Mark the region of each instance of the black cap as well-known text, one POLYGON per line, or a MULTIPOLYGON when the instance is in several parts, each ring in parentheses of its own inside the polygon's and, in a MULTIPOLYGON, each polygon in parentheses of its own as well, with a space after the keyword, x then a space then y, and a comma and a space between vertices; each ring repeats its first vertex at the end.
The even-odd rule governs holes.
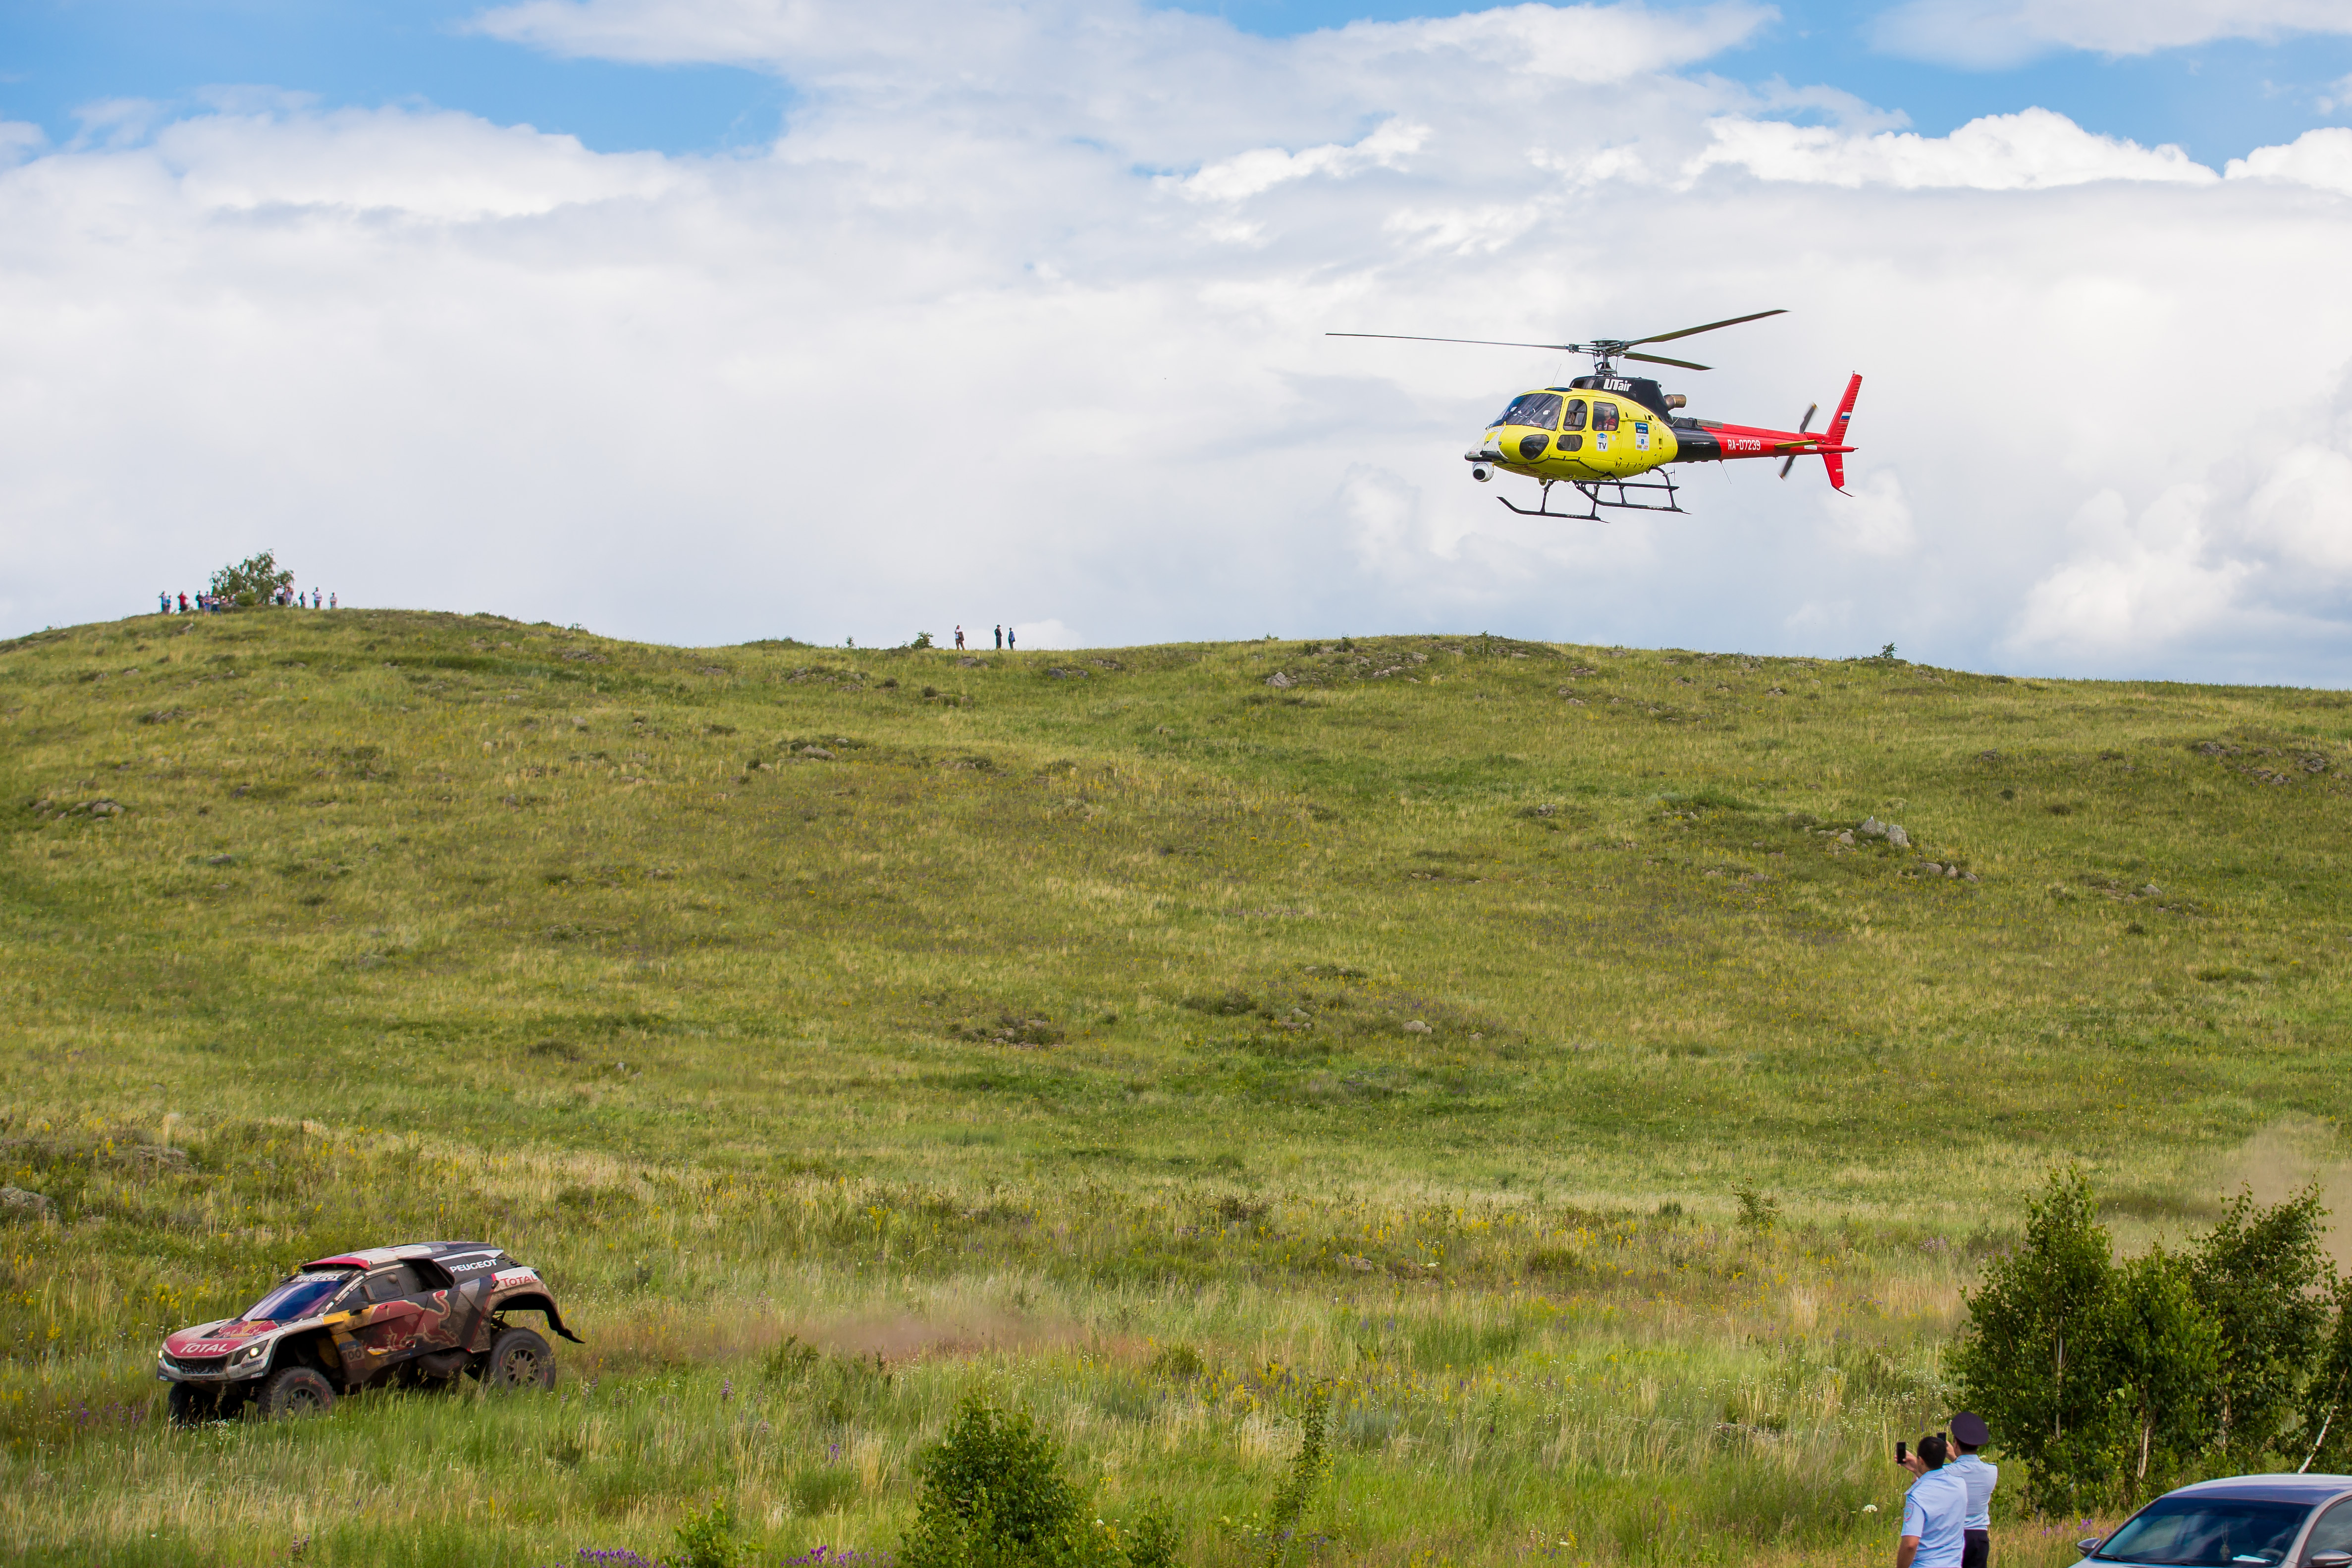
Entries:
POLYGON ((1990 1439, 1989 1431, 1983 1418, 1972 1413, 1963 1412, 1951 1417, 1948 1425, 1951 1435, 1959 1443, 1971 1447, 1983 1447, 1990 1439))

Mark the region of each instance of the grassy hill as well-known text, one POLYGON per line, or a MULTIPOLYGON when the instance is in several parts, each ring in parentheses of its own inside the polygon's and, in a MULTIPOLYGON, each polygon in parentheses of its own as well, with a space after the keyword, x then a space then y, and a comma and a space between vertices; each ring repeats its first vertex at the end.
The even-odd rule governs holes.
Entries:
MULTIPOLYGON (((2342 1160, 2352 697, 2326 691, 2005 679, 1911 666, 1423 637, 1034 653, 648 647, 478 615, 255 612, 79 627, 0 644, 0 1181, 49 1200, 0 1209, 0 1556, 48 1561, 354 1563, 569 1563, 580 1547, 667 1551, 686 1508, 727 1495, 762 1563, 821 1546, 887 1550, 912 1512, 909 1457, 970 1386, 1028 1405, 1062 1438, 1112 1525, 1164 1499, 1197 1565, 1255 1563, 1304 1389, 1332 1391, 1338 1461, 1291 1562, 1879 1562, 1891 1548, 1892 1445, 1944 1415, 1937 1361, 1968 1282, 2053 1163, 2082 1163, 2133 1239, 2192 1225, 2231 1187, 2342 1160), (370 1394, 318 1423, 176 1434, 163 1426, 152 1355, 163 1331, 240 1307, 292 1259, 390 1239, 493 1238, 551 1273, 588 1339, 545 1400, 370 1394)), ((2074 1531, 2005 1525, 2004 1564, 2058 1563, 2074 1531)))

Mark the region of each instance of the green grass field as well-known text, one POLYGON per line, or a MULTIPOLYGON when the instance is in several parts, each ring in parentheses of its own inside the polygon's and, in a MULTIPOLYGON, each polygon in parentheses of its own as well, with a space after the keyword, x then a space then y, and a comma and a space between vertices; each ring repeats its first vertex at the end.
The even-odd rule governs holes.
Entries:
MULTIPOLYGON (((1337 1462, 1292 1563, 1885 1563, 1902 1479, 1886 1450, 1945 1415, 1938 1363, 1967 1287, 2053 1164, 2081 1163, 2128 1245, 2192 1228, 2226 1193, 2341 1169, 2352 915, 2340 873, 2352 764, 2352 696, 2307 690, 2020 680, 1909 666, 1421 637, 1036 653, 653 647, 478 615, 254 612, 78 627, 0 644, 0 1181, 51 1201, 0 1209, 0 1555, 54 1563, 556 1564, 585 1548, 667 1552, 687 1510, 728 1497, 758 1563, 824 1547, 887 1550, 913 1512, 909 1461, 968 1388, 1029 1408, 1064 1442, 1109 1528, 1163 1500, 1200 1568, 1264 1561, 1263 1521, 1311 1390, 1335 1400, 1337 1462), (447 1237, 494 1239, 548 1271, 585 1337, 546 1398, 369 1394, 311 1423, 168 1429, 152 1363, 163 1331, 241 1307, 292 1260, 362 1245, 447 1237), (1910 841, 1841 837, 1874 816, 1910 841)), ((2074 1521, 2000 1522, 2002 1568, 2066 1563, 2074 1521)))

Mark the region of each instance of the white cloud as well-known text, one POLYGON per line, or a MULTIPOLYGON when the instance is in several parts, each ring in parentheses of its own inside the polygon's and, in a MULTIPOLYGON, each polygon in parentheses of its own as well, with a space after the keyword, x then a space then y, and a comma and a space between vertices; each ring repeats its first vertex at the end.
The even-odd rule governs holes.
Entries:
POLYGON ((0 168, 14 163, 32 155, 46 143, 46 136, 39 127, 29 123, 0 121, 0 168))
POLYGON ((2055 50, 2070 49, 2131 57, 2221 39, 2272 39, 2296 33, 2352 34, 2352 13, 2338 0, 1906 0, 1878 16, 1871 28, 1874 47, 1906 57, 1970 68, 1990 68, 2012 66, 2055 50))
POLYGON ((1319 174, 1340 179, 1369 168, 1400 169, 1428 138, 1428 128, 1391 118, 1355 144, 1325 144, 1293 153, 1276 148, 1255 149, 1206 165, 1190 176, 1166 176, 1164 184, 1192 200, 1232 203, 1244 201, 1290 182, 1319 174))
POLYGON ((2292 143, 2256 149, 2245 158, 2229 161, 2225 173, 2230 179, 2266 179, 2297 183, 2344 195, 2352 195, 2352 129, 2326 128, 2305 132, 2292 143))
POLYGON ((880 60, 950 62, 968 77, 1034 54, 1037 41, 1108 64, 1142 54, 1211 46, 1224 53, 1280 55, 1321 68, 1493 70, 1572 82, 1602 83, 1694 63, 1745 41, 1779 15, 1769 5, 1727 0, 1694 9, 1654 12, 1639 4, 1517 5, 1440 18, 1353 23, 1286 44, 1244 38, 1220 22, 1185 13, 1067 0, 908 6, 879 26, 870 12, 813 0, 525 0, 484 13, 472 26, 484 34, 565 55, 648 63, 734 63, 804 75, 880 60))
POLYGON ((1818 498, 1820 510, 1832 549, 1850 552, 1875 560, 1891 560, 1910 554, 1918 547, 1913 511, 1897 474, 1890 469, 1877 469, 1851 481, 1849 494, 1830 493, 1818 498))
POLYGON ((2247 504, 2249 543, 2268 549, 2287 569, 2340 584, 2352 575, 2352 454, 2339 447, 2304 444, 2290 448, 2272 464, 2247 504))
POLYGON ((2033 190, 2113 179, 2202 184, 2219 177, 2173 144, 2152 148, 2084 131, 2064 116, 2039 108, 1973 120, 1939 139, 1906 132, 1853 135, 1828 128, 1726 116, 1707 122, 1714 141, 1687 168, 1691 175, 1715 166, 1741 166, 1759 178, 1854 186, 1875 184, 1902 188, 1959 187, 1985 190, 2033 190))
POLYGON ((2219 647, 2272 679, 2352 676, 2352 583, 2328 552, 2351 436, 2327 417, 2352 321, 2338 276, 2352 234, 2325 136, 2253 153, 2228 182, 2044 116, 1907 140, 1858 105, 1828 134, 1757 128, 1780 98, 1675 68, 1750 36, 1763 9, 1532 8, 1266 41, 1202 17, 1127 7, 927 10, 895 28, 826 0, 785 6, 557 6, 498 13, 506 30, 633 58, 754 58, 791 79, 794 110, 773 147, 722 156, 602 155, 563 138, 431 110, 341 112, 247 100, 0 161, 0 633, 123 611, 265 543, 347 602, 454 604, 687 642, 782 635, 865 645, 1023 616, 1024 644, 1446 626, 1746 648, 1901 646, 1948 663, 2057 657, 2118 671, 2200 669, 2219 647), (1776 304, 1793 313, 1685 345, 1716 372, 1669 375, 1702 415, 1783 425, 1865 372, 1851 498, 1827 494, 1816 462, 1779 483, 1764 462, 1689 471, 1682 515, 1529 521, 1466 476, 1464 447, 1513 393, 1572 371, 1541 352, 1328 340, 1330 328, 1545 341, 1659 331, 1776 304), (2230 387, 2183 433, 2184 356, 2226 323, 2230 387), (2128 499, 2108 533, 2068 525, 2104 489, 2128 499), (1606 45, 1579 61, 1553 47, 1581 29, 1606 45))
POLYGON ((1583 83, 1604 83, 1695 63, 1746 41, 1779 14, 1770 5, 1721 0, 1714 5, 1682 12, 1654 13, 1639 4, 1558 5, 1529 4, 1473 12, 1452 17, 1391 22, 1359 22, 1312 38, 1306 52, 1357 63, 1419 56, 1432 68, 1482 69, 1583 83))
POLYGON ((498 128, 471 116, 453 112, 347 110, 322 115, 211 115, 170 124, 153 141, 153 153, 195 205, 236 209, 278 206, 348 208, 435 221, 546 214, 564 205, 657 196, 692 176, 671 161, 652 153, 590 154, 573 136, 543 134, 527 127, 498 128))
POLYGON ((2135 519, 2121 494, 2104 489, 2080 508, 2069 525, 2078 549, 2029 591, 2012 640, 2029 656, 2111 657, 2200 632, 2228 613, 2250 568, 2245 563, 2218 557, 2204 517, 2210 497, 2199 484, 2170 486, 2135 519))
POLYGON ((2117 490, 2105 489, 2078 510, 2066 529, 2070 550, 2027 594, 2010 641, 2025 657, 2057 655, 2110 660, 2150 646, 2196 647, 2210 658, 2243 666, 2265 638, 2310 637, 2326 626, 2342 627, 2352 606, 2352 382, 2347 382, 2332 417, 2303 416, 2284 420, 2285 437, 2253 436, 2241 461, 2223 464, 2206 479, 2169 483, 2136 514, 2117 490))

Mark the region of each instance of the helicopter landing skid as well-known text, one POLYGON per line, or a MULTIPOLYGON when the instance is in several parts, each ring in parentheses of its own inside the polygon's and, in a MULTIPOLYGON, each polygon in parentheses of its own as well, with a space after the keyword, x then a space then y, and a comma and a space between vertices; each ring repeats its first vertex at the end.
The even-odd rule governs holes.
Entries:
POLYGON ((1507 508, 1520 515, 1550 518, 1567 521, 1604 521, 1600 514, 1603 509, 1685 513, 1678 504, 1678 490, 1672 478, 1662 473, 1654 480, 1544 480, 1538 509, 1520 508, 1505 496, 1496 497, 1507 508), (1587 512, 1554 512, 1549 510, 1549 496, 1553 484, 1566 482, 1589 503, 1587 512), (1629 492, 1664 496, 1664 504, 1649 500, 1629 499, 1629 492))

